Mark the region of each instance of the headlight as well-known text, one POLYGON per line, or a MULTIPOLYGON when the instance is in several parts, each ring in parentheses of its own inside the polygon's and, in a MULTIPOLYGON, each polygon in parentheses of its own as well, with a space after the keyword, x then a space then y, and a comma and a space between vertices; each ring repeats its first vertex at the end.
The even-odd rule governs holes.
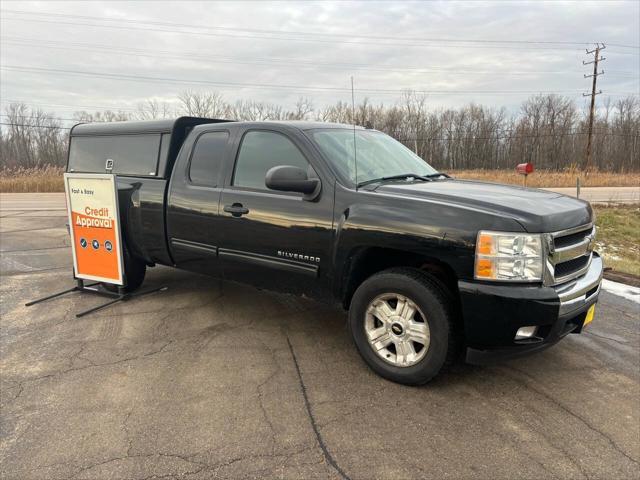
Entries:
POLYGON ((537 234, 502 233, 486 231, 480 231, 477 236, 474 278, 482 280, 507 281, 542 281, 543 264, 542 245, 542 236, 537 234))

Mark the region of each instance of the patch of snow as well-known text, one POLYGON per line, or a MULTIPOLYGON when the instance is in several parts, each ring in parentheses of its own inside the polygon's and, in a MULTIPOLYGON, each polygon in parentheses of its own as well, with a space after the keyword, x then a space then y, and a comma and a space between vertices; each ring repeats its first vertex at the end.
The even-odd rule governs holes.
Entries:
POLYGON ((609 280, 603 278, 602 283, 602 289, 608 292, 618 296, 622 297, 635 303, 640 304, 640 288, 627 285, 609 280))

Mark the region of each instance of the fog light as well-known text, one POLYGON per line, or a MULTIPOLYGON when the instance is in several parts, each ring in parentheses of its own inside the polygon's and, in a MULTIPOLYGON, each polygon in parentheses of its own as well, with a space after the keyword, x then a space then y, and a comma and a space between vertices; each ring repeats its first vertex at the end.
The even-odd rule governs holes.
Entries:
POLYGON ((536 326, 525 326, 527 327, 523 327, 519 328, 515 336, 515 340, 521 340, 530 338, 534 336, 536 332, 538 327, 536 326))

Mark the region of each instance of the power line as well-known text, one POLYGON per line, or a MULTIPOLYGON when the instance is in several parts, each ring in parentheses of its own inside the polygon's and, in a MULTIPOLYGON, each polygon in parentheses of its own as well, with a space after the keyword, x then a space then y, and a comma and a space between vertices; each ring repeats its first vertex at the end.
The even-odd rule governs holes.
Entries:
POLYGON ((0 125, 7 126, 24 127, 33 128, 48 129, 67 130, 71 130, 71 127, 48 126, 36 125, 22 124, 12 123, 0 122, 0 125))
MULTIPOLYGON (((463 69, 437 68, 421 68, 401 66, 375 66, 375 64, 333 63, 319 62, 310 62, 292 58, 270 58, 266 59, 258 58, 251 60, 234 59, 233 57, 203 55, 195 52, 151 50, 127 47, 121 47, 80 42, 44 42, 39 39, 4 36, 2 38, 4 43, 31 47, 70 50, 91 51, 102 50, 108 53, 139 57, 139 56, 155 58, 172 58, 180 60, 189 59, 198 59, 213 63, 251 65, 271 65, 302 66, 316 69, 320 66, 325 67, 343 69, 355 69, 369 71, 396 72, 401 71, 420 73, 434 73, 488 75, 525 75, 548 74, 564 74, 571 75, 582 72, 574 71, 516 71, 510 70, 506 71, 463 69)), ((623 71, 611 75, 626 78, 639 78, 633 72, 623 71)))
MULTIPOLYGON (((155 77, 138 75, 58 69, 54 69, 13 65, 2 65, 0 69, 4 70, 26 72, 104 78, 115 80, 168 83, 190 85, 207 85, 225 88, 240 88, 275 89, 338 92, 348 92, 349 88, 341 87, 334 87, 299 85, 228 82, 219 82, 206 80, 182 79, 167 77, 155 77)), ((568 90, 546 91, 538 90, 424 90, 408 87, 403 89, 390 89, 360 88, 359 92, 378 94, 400 94, 410 91, 417 93, 432 95, 447 95, 470 94, 484 95, 507 94, 542 94, 565 93, 576 94, 580 91, 568 90)))
MULTIPOLYGON (((532 138, 546 138, 572 136, 588 135, 588 132, 564 132, 566 133, 544 134, 518 135, 510 136, 493 136, 483 137, 469 136, 435 137, 401 138, 394 138, 398 141, 407 143, 416 141, 421 142, 439 141, 443 142, 447 142, 465 140, 486 140, 490 141, 501 140, 508 140, 532 138)), ((623 134, 612 132, 595 132, 594 135, 599 136, 630 137, 640 137, 640 131, 636 134, 623 134)))
POLYGON ((5 99, 0 101, 2 103, 8 104, 15 103, 19 103, 23 104, 43 106, 54 107, 67 107, 75 109, 79 108, 84 109, 109 110, 121 111, 126 112, 135 112, 138 110, 135 108, 126 108, 102 106, 90 105, 74 105, 66 104, 48 103, 34 102, 22 100, 9 99, 5 99))
MULTIPOLYGON (((40 117, 32 115, 0 114, 0 117, 17 118, 20 120, 33 119, 44 118, 40 117)), ((45 115, 44 117, 45 119, 49 119, 63 121, 79 121, 78 119, 70 118, 64 118, 55 116, 45 115)))
MULTIPOLYGON (((140 31, 148 31, 164 33, 174 33, 199 36, 234 38, 239 39, 253 39, 283 41, 290 41, 332 44, 344 44, 386 46, 406 47, 415 48, 420 47, 433 48, 437 46, 435 41, 427 43, 393 43, 372 41, 368 39, 363 41, 332 39, 302 38, 296 37, 253 35, 234 35, 227 33, 215 33, 211 32, 178 30, 155 28, 143 28, 138 26, 124 25, 110 25, 106 24, 30 18, 13 18, 13 20, 61 25, 72 25, 140 31)), ((448 44, 447 46, 453 48, 513 49, 518 50, 526 49, 545 50, 561 50, 576 51, 578 48, 544 46, 532 47, 507 46, 512 42, 506 41, 500 45, 473 45, 479 42, 467 41, 471 44, 448 44)), ((105 20, 97 17, 90 17, 100 21, 105 20)), ((359 38, 356 34, 350 38, 359 38)), ((576 43, 576 45, 583 45, 586 43, 576 43)), ((235 28, 231 31, 240 31, 235 28)), ((138 22, 143 25, 146 22, 138 22)), ((627 52, 617 52, 625 54, 627 52)))
POLYGON ((608 41, 608 45, 610 46, 624 48, 636 49, 640 49, 640 45, 631 45, 625 44, 609 43, 608 41))
MULTIPOLYGON (((301 31, 260 29, 251 29, 243 27, 230 27, 180 23, 176 22, 164 22, 140 19, 132 19, 101 17, 82 15, 65 14, 49 12, 35 12, 5 9, 1 12, 19 15, 73 19, 123 23, 135 25, 151 25, 175 28, 190 28, 209 31, 217 31, 244 32, 274 35, 287 35, 352 39, 357 38, 376 40, 390 40, 412 42, 426 42, 431 44, 435 42, 460 44, 461 43, 469 43, 476 44, 480 43, 502 45, 510 44, 523 45, 561 45, 584 46, 592 42, 533 40, 474 39, 457 39, 442 37, 414 37, 371 35, 355 33, 348 34, 301 31)), ((640 48, 639 46, 616 44, 616 46, 624 48, 640 48)))

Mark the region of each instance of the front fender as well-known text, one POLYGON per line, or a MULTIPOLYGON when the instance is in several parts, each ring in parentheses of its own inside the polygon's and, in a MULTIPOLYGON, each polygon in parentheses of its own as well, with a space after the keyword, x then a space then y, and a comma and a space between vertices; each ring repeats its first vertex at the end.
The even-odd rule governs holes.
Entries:
POLYGON ((433 200, 402 197, 361 190, 356 192, 345 189, 336 194, 336 208, 334 217, 335 233, 333 250, 334 254, 333 263, 335 269, 334 282, 334 293, 342 295, 349 270, 359 251, 368 248, 391 249, 436 260, 447 265, 459 279, 472 279, 475 247, 477 232, 482 229, 492 229, 506 231, 521 231, 523 227, 513 219, 499 216, 493 213, 458 205, 447 204, 433 200))

